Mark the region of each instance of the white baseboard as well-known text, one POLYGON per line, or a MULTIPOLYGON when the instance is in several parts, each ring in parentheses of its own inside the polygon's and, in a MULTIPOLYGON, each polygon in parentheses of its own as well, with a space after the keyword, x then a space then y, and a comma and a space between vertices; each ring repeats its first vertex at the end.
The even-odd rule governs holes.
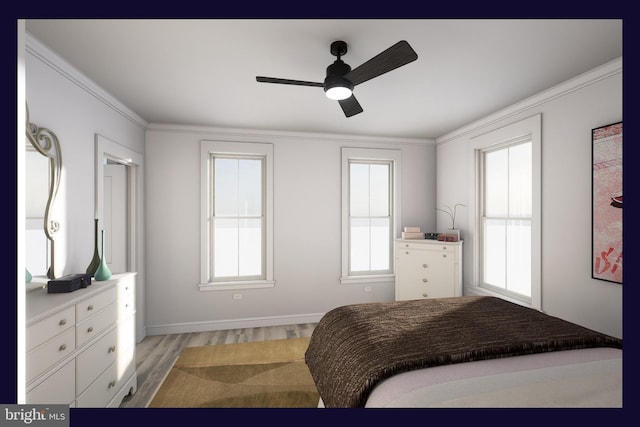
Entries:
POLYGON ((310 323, 317 323, 325 313, 314 314, 267 317, 223 320, 204 322, 196 322, 160 325, 147 325, 146 332, 147 336, 160 335, 165 335, 179 333, 204 332, 209 331, 226 330, 258 327, 279 326, 310 323))

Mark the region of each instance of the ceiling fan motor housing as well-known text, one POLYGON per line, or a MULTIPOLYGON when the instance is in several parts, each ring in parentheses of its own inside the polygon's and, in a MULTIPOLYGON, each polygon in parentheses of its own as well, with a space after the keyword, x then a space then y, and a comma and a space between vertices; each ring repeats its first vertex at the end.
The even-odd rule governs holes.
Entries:
POLYGON ((326 77, 324 81, 324 88, 325 92, 329 89, 333 87, 339 86, 348 88, 353 91, 353 84, 347 79, 343 77, 346 74, 351 71, 351 67, 338 58, 334 63, 328 66, 326 72, 326 77))

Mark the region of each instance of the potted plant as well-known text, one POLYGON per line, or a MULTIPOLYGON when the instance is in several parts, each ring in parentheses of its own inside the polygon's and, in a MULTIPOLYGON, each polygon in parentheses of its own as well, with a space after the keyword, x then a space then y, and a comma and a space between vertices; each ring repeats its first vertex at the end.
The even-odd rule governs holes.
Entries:
POLYGON ((435 208, 438 210, 445 213, 450 217, 452 222, 447 235, 456 235, 455 240, 451 239, 447 239, 445 240, 460 241, 460 234, 459 230, 455 227, 455 223, 457 211, 457 206, 467 207, 463 204, 455 204, 453 209, 449 206, 445 205, 444 208, 446 209, 435 208))

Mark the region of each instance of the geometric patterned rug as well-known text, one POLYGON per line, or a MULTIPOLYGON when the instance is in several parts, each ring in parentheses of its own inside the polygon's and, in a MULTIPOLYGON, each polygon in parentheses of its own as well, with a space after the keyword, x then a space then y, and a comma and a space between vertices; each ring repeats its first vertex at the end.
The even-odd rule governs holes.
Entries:
POLYGON ((310 337, 297 338, 185 348, 156 392, 148 407, 157 408, 318 408, 319 396, 304 359, 304 354, 308 346, 310 337))

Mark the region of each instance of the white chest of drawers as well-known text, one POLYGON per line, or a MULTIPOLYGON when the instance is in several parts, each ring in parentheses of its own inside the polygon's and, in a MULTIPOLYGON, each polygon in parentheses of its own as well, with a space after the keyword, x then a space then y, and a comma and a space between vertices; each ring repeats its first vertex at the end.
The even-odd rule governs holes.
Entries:
POLYGON ((462 242, 443 242, 432 240, 418 240, 400 239, 395 241, 395 292, 396 300, 418 299, 462 296, 462 242))
POLYGON ((109 281, 93 281, 90 286, 70 293, 48 294, 45 289, 39 288, 27 291, 25 303, 26 319, 26 404, 67 404, 71 407, 118 407, 125 396, 137 390, 137 378, 135 364, 135 273, 114 274, 109 281))

